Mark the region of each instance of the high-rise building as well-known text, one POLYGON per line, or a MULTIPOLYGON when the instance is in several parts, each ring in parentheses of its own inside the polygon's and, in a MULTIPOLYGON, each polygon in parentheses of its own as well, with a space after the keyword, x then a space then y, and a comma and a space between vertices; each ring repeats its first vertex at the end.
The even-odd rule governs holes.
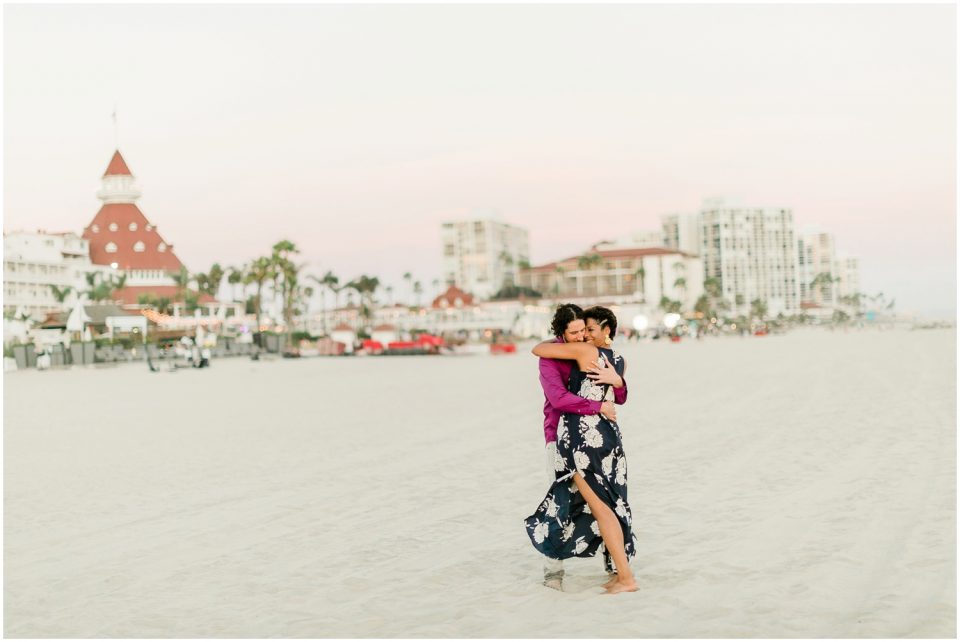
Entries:
POLYGON ((515 284, 519 269, 529 264, 528 230, 488 218, 448 222, 444 222, 441 229, 442 241, 442 268, 446 285, 454 285, 481 299, 489 299, 506 285, 515 284))
POLYGON ((859 263, 859 259, 856 257, 840 254, 835 261, 835 283, 834 281, 838 303, 842 297, 852 296, 860 291, 859 263))
POLYGON ((771 208, 749 207, 720 199, 709 199, 704 202, 701 212, 701 256, 703 260, 705 278, 716 278, 720 281, 722 294, 736 314, 749 314, 752 301, 759 299, 764 303, 769 316, 796 314, 799 310, 800 298, 797 243, 792 210, 785 208, 771 208))
POLYGON ((669 213, 662 216, 661 221, 662 230, 661 235, 661 246, 679 250, 691 254, 699 254, 701 250, 700 236, 702 227, 700 223, 701 215, 698 211, 693 213, 669 213))
POLYGON ((832 234, 819 231, 807 231, 798 236, 798 272, 800 295, 800 300, 805 303, 813 303, 819 306, 832 307, 835 303, 835 289, 833 280, 835 276, 835 242, 832 234))

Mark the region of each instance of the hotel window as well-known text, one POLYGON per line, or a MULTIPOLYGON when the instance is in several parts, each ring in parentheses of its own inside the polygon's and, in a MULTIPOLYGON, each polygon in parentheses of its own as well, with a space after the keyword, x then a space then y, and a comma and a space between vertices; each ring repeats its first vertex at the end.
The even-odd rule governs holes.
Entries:
POLYGON ((108 242, 105 247, 105 251, 108 253, 115 253, 117 250, 117 245, 112 242, 108 242))
POLYGON ((131 222, 127 228, 131 231, 135 231, 139 228, 136 222, 131 222))
POLYGON ((110 223, 108 227, 109 231, 114 232, 118 231, 118 225, 115 223, 110 223))
POLYGON ((135 243, 133 248, 135 252, 143 252, 145 249, 145 244, 141 241, 139 241, 135 243))
POLYGON ((167 248, 167 247, 165 243, 162 242, 158 244, 157 248, 159 252, 165 252, 167 248))
POLYGON ((150 223, 145 226, 145 230, 149 232, 150 231, 154 228, 153 227, 150 223))
POLYGON ((91 231, 94 233, 98 233, 100 230, 99 225, 94 224, 94 225, 91 226, 91 231))

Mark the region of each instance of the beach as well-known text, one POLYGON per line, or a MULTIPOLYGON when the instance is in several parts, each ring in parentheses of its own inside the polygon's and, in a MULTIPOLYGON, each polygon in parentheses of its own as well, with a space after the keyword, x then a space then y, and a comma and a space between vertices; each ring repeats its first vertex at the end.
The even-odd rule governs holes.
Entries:
POLYGON ((505 356, 324 358, 289 360, 219 359, 207 370, 150 373, 145 364, 7 373, 4 384, 4 632, 6 637, 592 637, 956 637, 956 331, 870 331, 797 330, 786 335, 614 344, 627 361, 628 402, 620 410, 638 552, 632 563, 641 590, 630 594, 603 596, 601 559, 568 560, 564 593, 542 587, 542 565, 522 526, 546 493, 543 468, 542 396, 529 343, 505 356))

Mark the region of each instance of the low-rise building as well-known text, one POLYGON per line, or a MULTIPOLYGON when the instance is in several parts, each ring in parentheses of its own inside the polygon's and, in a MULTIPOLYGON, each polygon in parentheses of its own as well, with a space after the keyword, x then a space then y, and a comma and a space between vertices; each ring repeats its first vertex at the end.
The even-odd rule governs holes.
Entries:
POLYGON ((684 309, 690 309, 703 292, 703 265, 698 257, 678 250, 659 247, 646 248, 601 250, 593 247, 582 255, 570 257, 558 261, 521 270, 520 285, 540 292, 544 297, 568 300, 595 300, 602 298, 618 301, 642 302, 650 309, 657 308, 664 297, 673 301, 680 301, 684 309))
POLYGON ((72 232, 50 233, 41 230, 36 232, 16 231, 4 234, 4 313, 11 314, 18 310, 39 322, 49 312, 67 310, 87 286, 86 273, 104 272, 104 267, 91 264, 88 242, 72 232))

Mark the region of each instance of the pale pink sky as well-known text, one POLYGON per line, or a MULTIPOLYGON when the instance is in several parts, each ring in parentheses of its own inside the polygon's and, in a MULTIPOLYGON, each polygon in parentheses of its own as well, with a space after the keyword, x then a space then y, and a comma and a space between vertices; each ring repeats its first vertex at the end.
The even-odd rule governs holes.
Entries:
POLYGON ((426 284, 440 275, 439 223, 478 210, 498 209, 503 219, 529 229, 534 263, 576 254, 597 240, 658 227, 661 213, 694 210, 705 196, 732 195, 750 204, 791 207, 799 226, 816 225, 835 234, 839 249, 860 257, 863 289, 896 297, 899 309, 954 315, 956 296, 956 8, 952 5, 485 5, 206 5, 5 5, 4 10, 4 229, 82 230, 99 208, 94 193, 115 145, 110 113, 118 103, 121 149, 144 191, 140 206, 192 270, 249 260, 283 237, 298 243, 313 273, 331 269, 346 280, 365 271, 404 289, 400 275, 409 269, 426 284))

